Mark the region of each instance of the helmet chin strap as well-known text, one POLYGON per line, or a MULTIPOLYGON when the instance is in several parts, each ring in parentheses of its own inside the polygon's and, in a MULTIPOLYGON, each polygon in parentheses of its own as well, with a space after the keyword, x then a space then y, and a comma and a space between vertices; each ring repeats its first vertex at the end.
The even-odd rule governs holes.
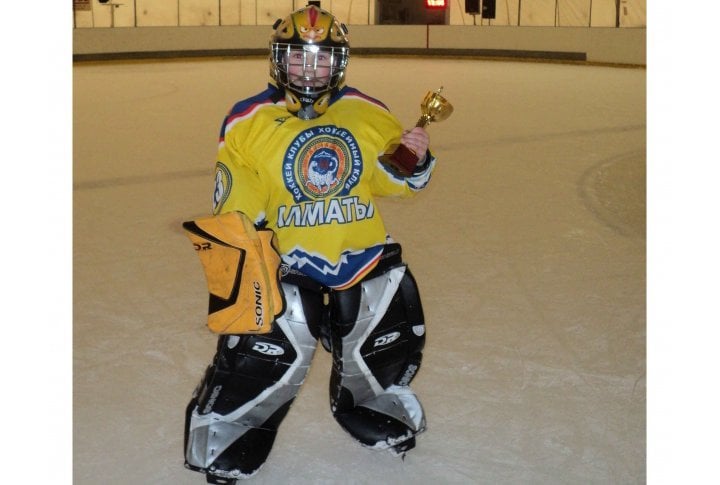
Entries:
POLYGON ((292 114, 303 120, 308 120, 317 118, 326 112, 329 105, 331 94, 331 90, 314 96, 308 95, 301 95, 301 96, 289 89, 285 89, 285 97, 287 110, 292 114))

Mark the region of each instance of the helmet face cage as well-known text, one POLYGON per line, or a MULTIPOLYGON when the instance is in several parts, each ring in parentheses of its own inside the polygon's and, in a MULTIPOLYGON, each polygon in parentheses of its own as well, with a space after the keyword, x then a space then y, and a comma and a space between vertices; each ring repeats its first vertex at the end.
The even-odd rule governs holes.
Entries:
POLYGON ((331 90, 341 85, 344 80, 344 73, 348 63, 349 47, 323 46, 308 44, 300 44, 273 42, 271 46, 271 73, 278 84, 299 94, 314 96, 331 90))
POLYGON ((280 86, 304 98, 318 98, 343 84, 349 55, 349 42, 347 36, 347 28, 342 24, 329 12, 312 5, 308 5, 291 13, 287 18, 278 20, 273 27, 274 31, 270 41, 270 75, 280 86))

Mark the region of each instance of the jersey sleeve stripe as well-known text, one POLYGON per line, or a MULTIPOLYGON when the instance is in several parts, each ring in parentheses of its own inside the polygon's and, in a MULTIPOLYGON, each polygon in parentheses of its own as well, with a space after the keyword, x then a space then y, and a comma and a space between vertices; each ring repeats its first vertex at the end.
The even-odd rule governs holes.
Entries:
POLYGON ((252 116, 261 108, 270 104, 274 104, 269 100, 258 103, 254 103, 248 106, 246 106, 244 110, 235 113, 231 113, 228 117, 225 125, 224 134, 231 130, 233 126, 239 122, 252 116))
POLYGON ((354 88, 347 88, 347 89, 343 96, 343 99, 356 99, 364 101, 379 107, 389 112, 389 108, 385 104, 378 100, 369 96, 368 96, 354 88))
MULTIPOLYGON (((257 95, 235 104, 226 117, 222 128, 219 141, 222 146, 226 133, 231 130, 234 125, 241 121, 253 116, 257 111, 265 106, 276 104, 272 97, 272 91, 269 89, 257 95)), ((284 100, 283 102, 277 104, 284 104, 284 100)))

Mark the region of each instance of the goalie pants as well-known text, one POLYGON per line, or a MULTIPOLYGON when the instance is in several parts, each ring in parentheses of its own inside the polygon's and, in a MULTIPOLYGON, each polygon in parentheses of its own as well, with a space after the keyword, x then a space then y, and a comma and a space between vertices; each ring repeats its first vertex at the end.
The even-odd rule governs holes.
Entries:
POLYGON ((419 370, 425 338, 424 319, 415 279, 401 259, 400 245, 392 244, 387 246, 379 265, 359 283, 345 290, 330 290, 296 274, 286 275, 282 283, 287 305, 285 313, 276 320, 271 333, 262 335, 222 335, 218 341, 217 352, 187 408, 185 431, 185 461, 187 467, 222 479, 246 478, 257 472, 269 454, 280 425, 304 381, 319 338, 326 349, 332 352, 333 362, 330 381, 330 403, 333 414, 338 423, 364 446, 401 454, 415 446, 415 435, 425 430, 425 419, 421 405, 409 385, 419 370))

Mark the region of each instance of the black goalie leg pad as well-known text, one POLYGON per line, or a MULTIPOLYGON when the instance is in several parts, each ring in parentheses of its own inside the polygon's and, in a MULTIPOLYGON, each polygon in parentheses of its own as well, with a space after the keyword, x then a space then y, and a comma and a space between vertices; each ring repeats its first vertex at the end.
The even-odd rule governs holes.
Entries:
POLYGON ((415 281, 405 265, 397 265, 380 274, 375 273, 360 284, 347 290, 334 292, 331 296, 332 317, 333 365, 330 384, 331 404, 334 416, 342 427, 365 446, 403 453, 415 445, 414 437, 425 429, 425 417, 419 401, 409 385, 419 370, 425 338, 424 318, 415 281))
POLYGON ((262 335, 225 335, 219 338, 217 353, 187 408, 185 431, 185 463, 188 468, 207 474, 209 483, 230 483, 236 479, 247 478, 255 474, 266 460, 272 448, 279 426, 286 415, 305 377, 316 346, 315 338, 310 334, 304 320, 304 313, 299 293, 288 287, 285 295, 291 295, 286 313, 275 322, 271 333, 262 335))
MULTIPOLYGON (((192 470, 207 474, 207 482, 219 484, 234 483, 238 479, 248 478, 254 475, 266 461, 272 449, 279 426, 287 413, 293 401, 292 399, 284 404, 259 427, 249 429, 225 449, 208 467, 194 466, 189 463, 186 457, 186 467, 192 470)), ((189 425, 193 409, 191 401, 186 418, 186 427, 189 425)))

